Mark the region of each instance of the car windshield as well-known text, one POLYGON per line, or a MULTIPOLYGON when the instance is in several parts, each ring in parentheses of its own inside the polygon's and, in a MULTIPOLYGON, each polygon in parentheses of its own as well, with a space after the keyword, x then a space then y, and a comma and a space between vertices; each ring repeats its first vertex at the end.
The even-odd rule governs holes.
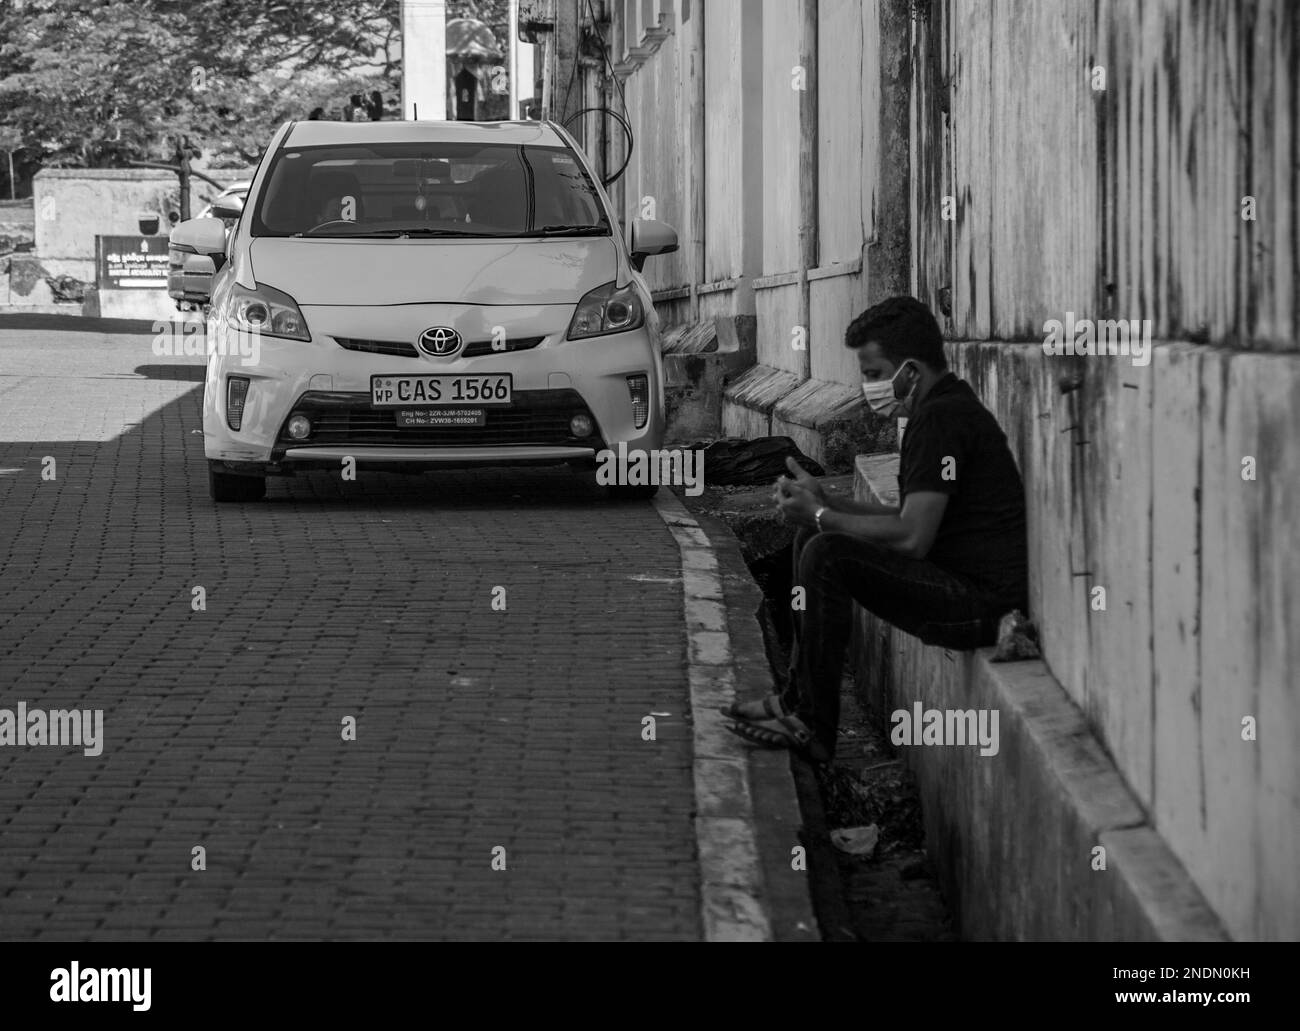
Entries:
POLYGON ((593 185, 572 153, 564 148, 468 143, 394 143, 285 149, 275 155, 249 228, 253 236, 337 238, 548 236, 607 235, 611 230, 593 185))

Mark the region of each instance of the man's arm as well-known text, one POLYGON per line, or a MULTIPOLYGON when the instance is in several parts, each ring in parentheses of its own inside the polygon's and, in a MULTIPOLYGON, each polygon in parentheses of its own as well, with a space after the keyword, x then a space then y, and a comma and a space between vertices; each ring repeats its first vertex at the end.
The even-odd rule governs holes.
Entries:
POLYGON ((947 499, 958 490, 957 474, 964 475, 972 445, 961 426, 938 416, 935 411, 928 411, 909 421, 907 433, 909 452, 906 481, 899 484, 905 500, 902 509, 892 519, 888 516, 858 515, 828 511, 822 514, 822 530, 836 530, 889 546, 912 558, 925 559, 932 547, 947 506, 947 499))
MULTIPOLYGON (((834 512, 855 515, 884 516, 891 515, 897 516, 900 512, 899 507, 872 502, 860 502, 851 498, 826 495, 824 502, 829 512, 834 512)), ((826 518, 824 513, 823 518, 823 526, 825 526, 826 518)))
POLYGON ((821 505, 832 511, 861 515, 897 515, 900 511, 898 507, 871 502, 859 502, 847 497, 833 497, 826 493, 819 480, 803 469, 793 457, 787 457, 786 464, 792 475, 793 481, 812 494, 821 505))
POLYGON ((920 492, 907 495, 902 509, 888 515, 861 515, 832 511, 822 512, 821 527, 823 531, 842 532, 888 546, 911 558, 924 559, 932 546, 948 502, 948 495, 940 492, 920 492))
POLYGON ((886 514, 857 514, 831 509, 807 490, 790 480, 783 480, 779 488, 781 511, 788 520, 798 525, 816 525, 815 512, 824 507, 820 521, 821 529, 826 532, 840 532, 887 546, 909 557, 924 560, 932 546, 948 501, 948 494, 923 491, 907 495, 901 510, 886 514))

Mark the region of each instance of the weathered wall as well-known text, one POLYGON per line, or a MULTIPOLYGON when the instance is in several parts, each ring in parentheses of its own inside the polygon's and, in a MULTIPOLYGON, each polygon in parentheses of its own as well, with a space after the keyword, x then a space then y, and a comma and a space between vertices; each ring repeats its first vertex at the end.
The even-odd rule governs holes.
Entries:
POLYGON ((913 24, 913 269, 917 295, 950 314, 944 326, 954 340, 1031 341, 954 345, 954 364, 999 416, 1019 457, 1029 497, 1033 614, 1041 627, 1048 666, 1085 713, 1154 823, 1235 937, 1295 938, 1300 932, 1300 771, 1294 743, 1300 735, 1300 544, 1291 526, 1300 496, 1300 335, 1294 303, 1297 265, 1297 14, 1285 3, 1008 2, 931 4, 913 24), (1149 365, 1125 356, 1048 356, 1041 347, 1046 321, 1069 313, 1081 319, 1150 319, 1155 349, 1149 365), (1255 720, 1258 740, 1243 740, 1242 720, 1255 720), (1242 220, 1244 198, 1254 198, 1256 221, 1242 220), (1093 89, 1094 68, 1104 68, 1105 89, 1093 89), (943 219, 943 198, 953 198, 955 219, 943 219), (1242 478, 1245 460, 1254 459, 1254 479, 1242 478))
MULTIPOLYGON (((736 189, 747 173, 744 148, 738 144, 742 138, 745 118, 743 88, 745 48, 737 45, 722 50, 708 42, 723 39, 740 40, 745 30, 740 5, 728 3, 703 4, 705 50, 704 54, 705 98, 704 120, 705 132, 705 260, 703 282, 727 281, 742 276, 744 268, 744 189, 736 189)), ((760 190, 762 166, 758 167, 760 190)))
POLYGON ((937 301, 941 288, 952 290, 952 334, 959 339, 1040 339, 1047 313, 1152 319, 1156 336, 1256 349, 1300 350, 1300 316, 1295 307, 1300 241, 1297 231, 1296 122, 1300 13, 1286 0, 1179 2, 1001 0, 921 4, 914 24, 913 132, 917 219, 914 243, 918 288, 937 301), (955 220, 941 219, 942 197, 955 198, 955 220), (1256 220, 1241 219, 1243 197, 1255 198, 1256 220), (1104 89, 1093 89, 1095 67, 1104 70, 1104 89))
POLYGON ((842 329, 866 303, 909 289, 940 313, 958 371, 970 379, 1007 428, 1029 488, 1033 608, 1050 668, 1085 715, 1153 822, 1236 937, 1300 937, 1300 776, 1293 742, 1300 737, 1300 545, 1287 527, 1300 503, 1300 316, 1294 300, 1300 281, 1300 42, 1300 13, 1284 0, 1129 1, 1125 0, 821 0, 817 3, 815 176, 807 180, 798 163, 807 110, 791 85, 809 12, 801 0, 623 1, 612 6, 621 26, 620 65, 641 148, 622 196, 625 213, 650 194, 662 219, 683 222, 692 210, 687 181, 698 142, 681 112, 691 67, 680 48, 691 18, 703 16, 703 259, 646 264, 671 313, 755 313, 760 366, 729 390, 724 432, 790 432, 812 451, 819 419, 858 384, 842 329), (1041 347, 1047 319, 1149 321, 1153 358, 1047 356, 1041 347), (816 197, 815 259, 800 246, 800 219, 811 189, 816 197), (807 289, 808 363, 790 345, 807 289), (1244 717, 1256 719, 1258 740, 1242 741, 1244 717), (1246 457, 1255 459, 1255 479, 1241 478, 1246 457))
POLYGON ((691 218, 692 167, 703 169, 698 261, 653 259, 646 264, 647 277, 670 319, 681 314, 680 298, 694 290, 705 316, 727 311, 757 315, 759 362, 772 368, 856 390, 859 377, 853 355, 842 346, 843 328, 875 295, 882 296, 906 288, 906 111, 904 99, 884 96, 882 85, 906 80, 906 0, 818 0, 812 67, 803 67, 803 0, 704 0, 645 4, 625 0, 613 3, 615 61, 637 137, 632 164, 613 194, 627 219, 640 215, 645 198, 653 198, 655 215, 678 228, 684 252, 698 240, 691 218), (699 139, 692 130, 686 99, 693 95, 694 75, 702 75, 703 113, 699 139), (801 216, 811 195, 816 199, 810 262, 801 247, 801 216), (815 154, 815 176, 800 164, 801 137, 806 135, 815 154), (816 120, 810 123, 800 107, 807 89, 816 91, 816 120), (882 205, 897 213, 880 225, 875 214, 882 205), (876 269, 870 281, 863 267, 876 269))
POLYGON ((150 211, 159 217, 158 236, 170 232, 168 212, 179 209, 177 180, 174 174, 161 170, 131 169, 46 169, 35 175, 33 200, 35 220, 36 252, 45 267, 56 273, 67 273, 85 281, 94 282, 95 235, 139 235, 138 214, 150 211))
POLYGON ((953 368, 972 382, 1005 427, 1025 477, 1029 511, 1032 608, 1051 670, 1083 711, 1157 828, 1236 938, 1293 939, 1300 933, 1300 770, 1294 743, 1300 735, 1300 697, 1295 670, 1300 654, 1300 544, 1292 525, 1300 493, 1300 364, 1290 355, 1237 352, 1184 343, 1158 343, 1150 369, 1134 369, 1114 358, 1073 359, 1070 376, 1082 384, 1066 395, 1060 392, 1061 362, 1033 344, 953 344, 953 368), (1258 740, 1242 740, 1244 717, 1255 720, 1258 740), (1257 479, 1244 481, 1242 461, 1255 458, 1257 479), (1096 587, 1106 588, 1105 610, 1092 607, 1096 587))

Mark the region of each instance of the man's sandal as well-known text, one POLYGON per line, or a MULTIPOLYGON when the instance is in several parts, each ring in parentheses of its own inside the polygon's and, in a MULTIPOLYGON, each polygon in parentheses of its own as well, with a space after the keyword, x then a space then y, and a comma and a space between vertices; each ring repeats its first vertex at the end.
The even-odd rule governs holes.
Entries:
POLYGON ((744 702, 734 702, 729 706, 719 710, 724 716, 741 721, 752 722, 772 720, 779 720, 785 715, 778 696, 774 694, 760 700, 744 702))
POLYGON ((753 722, 741 720, 734 724, 728 724, 727 729, 749 743, 767 749, 786 749, 797 752, 816 762, 825 762, 829 760, 824 748, 815 739, 811 731, 796 715, 786 715, 769 721, 753 722))

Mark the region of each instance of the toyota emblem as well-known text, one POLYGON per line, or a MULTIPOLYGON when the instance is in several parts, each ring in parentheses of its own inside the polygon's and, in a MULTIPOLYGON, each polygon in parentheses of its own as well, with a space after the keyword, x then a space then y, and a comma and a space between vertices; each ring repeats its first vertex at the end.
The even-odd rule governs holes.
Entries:
POLYGON ((426 353, 437 356, 445 356, 455 353, 461 346, 461 338, 458 332, 449 327, 441 326, 427 329, 421 333, 418 339, 418 346, 426 353))

